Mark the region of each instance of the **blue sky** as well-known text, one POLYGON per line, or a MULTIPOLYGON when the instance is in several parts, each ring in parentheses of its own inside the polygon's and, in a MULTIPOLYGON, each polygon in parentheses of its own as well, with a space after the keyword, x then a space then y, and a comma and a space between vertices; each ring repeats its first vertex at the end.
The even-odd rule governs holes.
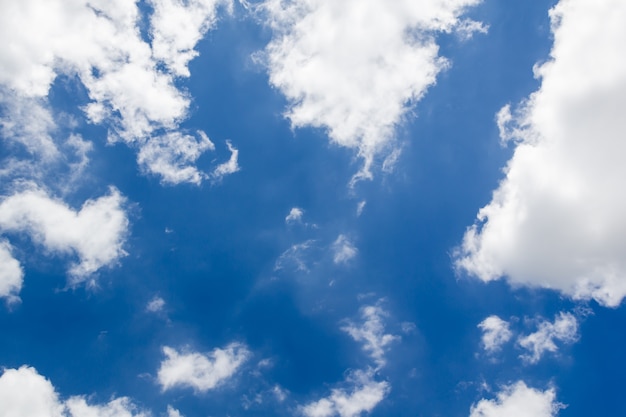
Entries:
POLYGON ((626 203, 622 191, 626 170, 622 162, 626 104, 625 5, 622 1, 372 0, 113 0, 24 0, 0 4, 0 172, 0 417, 255 416, 351 417, 366 416, 566 417, 625 414, 620 389, 626 365, 623 358, 626 284, 626 203))

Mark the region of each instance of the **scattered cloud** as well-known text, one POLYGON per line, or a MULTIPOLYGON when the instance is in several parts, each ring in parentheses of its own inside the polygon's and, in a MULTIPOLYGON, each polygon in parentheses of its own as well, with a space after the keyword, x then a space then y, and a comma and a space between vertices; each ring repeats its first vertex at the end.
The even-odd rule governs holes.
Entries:
POLYGON ((515 152, 505 169, 505 177, 494 192, 491 202, 479 211, 477 223, 467 230, 456 256, 456 266, 486 282, 505 277, 511 284, 555 289, 575 299, 593 299, 606 306, 618 306, 626 294, 626 199, 622 191, 626 168, 622 157, 626 152, 626 143, 623 139, 626 123, 622 109, 626 108, 626 61, 623 57, 623 41, 626 37, 626 3, 618 0, 595 2, 580 0, 562 0, 550 10, 554 43, 548 61, 535 67, 535 73, 542 85, 516 108, 507 105, 499 113, 497 119, 502 140, 516 142, 515 152))
POLYGON ((556 353, 558 349, 556 341, 569 344, 576 342, 578 339, 578 322, 575 316, 570 313, 565 313, 561 312, 555 318, 554 322, 544 321, 539 323, 537 331, 526 336, 520 337, 517 342, 520 347, 528 351, 528 353, 520 356, 521 358, 529 363, 537 363, 546 352, 556 353))
MULTIPOLYGON (((52 157, 59 153, 51 136, 55 123, 47 98, 55 79, 61 74, 81 84, 87 91, 88 103, 79 103, 87 121, 106 126, 110 143, 121 141, 138 150, 138 161, 143 170, 161 177, 164 183, 175 184, 183 182, 198 183, 205 177, 194 165, 199 155, 213 147, 203 133, 196 139, 180 131, 180 123, 187 118, 191 100, 188 93, 177 86, 178 78, 190 76, 187 65, 198 53, 193 49, 207 31, 215 26, 219 7, 231 10, 231 0, 152 0, 148 2, 153 8, 149 21, 150 42, 143 39, 140 28, 144 23, 137 3, 120 0, 96 3, 86 0, 25 0, 18 5, 4 2, 0 4, 0 35, 13 45, 0 51, 0 100, 4 110, 1 124, 3 135, 22 143, 30 152, 52 157), (22 29, 36 26, 36 31, 22 29)), ((236 151, 234 164, 219 166, 213 175, 231 173, 236 166, 236 151)))
POLYGON ((334 388, 329 396, 300 407, 302 414, 307 417, 331 417, 335 416, 346 417, 355 417, 360 415, 364 412, 369 412, 373 410, 375 406, 383 400, 390 390, 389 384, 385 381, 376 381, 372 370, 364 371, 359 370, 350 373, 347 377, 345 381, 349 388, 334 388))
POLYGON ((528 387, 524 382, 520 381, 516 383, 505 387, 497 394, 496 398, 491 400, 483 399, 471 407, 470 413, 470 417, 555 417, 564 406, 556 401, 556 394, 553 388, 543 391, 528 387))
POLYGON ((191 387, 197 392, 204 392, 216 388, 230 379, 249 358, 250 353, 246 346, 238 343, 231 343, 223 349, 217 348, 205 354, 194 352, 180 352, 170 347, 163 347, 163 352, 166 357, 162 362, 158 374, 158 381, 163 391, 178 387, 191 387))
POLYGON ((483 320, 478 326, 483 332, 481 340, 484 349, 489 353, 493 353, 499 351, 503 344, 507 343, 512 338, 513 334, 510 329, 509 323, 494 315, 492 315, 483 320))
POLYGON ((304 210, 298 207, 293 207, 290 211, 288 215, 286 216, 285 221, 288 224, 300 223, 304 214, 304 210))
POLYGON ((360 325, 349 321, 341 329, 350 335, 356 341, 363 344, 363 350, 367 352, 377 365, 377 369, 382 368, 386 363, 385 353, 391 343, 400 340, 399 336, 390 334, 385 332, 384 320, 389 314, 381 308, 380 301, 377 305, 365 306, 360 309, 361 317, 363 321, 360 325))
POLYGON ((347 263, 352 259, 358 254, 358 250, 348 238, 344 235, 340 234, 334 242, 331 247, 333 252, 333 260, 335 264, 347 263))
POLYGON ((18 260, 13 257, 11 245, 5 240, 0 240, 0 297, 6 299, 9 304, 20 301, 19 294, 22 287, 24 274, 23 270, 18 260))
POLYGON ((166 303, 165 303, 164 299, 159 296, 154 296, 148 303, 146 307, 147 312, 157 313, 163 311, 164 307, 166 303))
POLYGON ((112 265, 126 254, 122 247, 126 237, 129 222, 123 207, 126 199, 112 186, 107 194, 95 200, 87 200, 79 210, 75 210, 60 201, 49 196, 45 191, 29 184, 24 190, 0 199, 0 231, 24 233, 28 234, 34 242, 42 246, 49 252, 61 254, 76 254, 80 260, 69 268, 70 284, 74 285, 84 281, 91 275, 103 267, 112 265))
POLYGON ((51 382, 39 374, 33 367, 23 366, 17 369, 5 369, 0 379, 0 402, 2 406, 0 416, 7 417, 17 416, 26 417, 107 417, 113 416, 120 417, 148 417, 150 413, 141 411, 126 397, 115 398, 106 404, 96 405, 89 405, 84 397, 80 396, 70 397, 67 401, 62 401, 51 382))
POLYGON ((432 0, 416 3, 409 0, 400 0, 392 4, 384 0, 352 0, 339 2, 332 0, 265 0, 260 8, 275 35, 264 51, 262 58, 268 70, 271 84, 282 92, 290 103, 285 115, 294 127, 318 127, 325 128, 331 141, 341 146, 355 149, 365 164, 352 180, 372 178, 371 169, 377 155, 396 155, 391 159, 397 159, 394 130, 414 104, 422 98, 428 88, 434 84, 438 73, 449 66, 448 61, 439 55, 439 48, 435 40, 436 33, 456 31, 458 27, 466 33, 473 28, 459 18, 469 6, 477 5, 481 0, 432 0))

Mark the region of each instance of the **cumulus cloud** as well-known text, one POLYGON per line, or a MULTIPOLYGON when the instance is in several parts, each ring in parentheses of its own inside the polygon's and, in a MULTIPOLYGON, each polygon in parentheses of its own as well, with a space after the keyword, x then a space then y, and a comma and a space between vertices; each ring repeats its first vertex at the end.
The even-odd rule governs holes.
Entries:
POLYGON ((326 129, 331 141, 341 146, 355 149, 365 163, 354 179, 371 178, 371 168, 377 154, 392 155, 399 148, 394 145, 394 130, 415 102, 422 98, 428 88, 434 84, 438 73, 449 66, 448 61, 439 55, 439 48, 435 40, 436 33, 453 31, 460 25, 464 33, 473 28, 459 18, 469 6, 477 4, 481 0, 432 0, 417 2, 406 0, 391 2, 383 0, 265 0, 260 7, 275 35, 261 56, 267 67, 271 84, 282 92, 290 103, 285 115, 294 127, 312 126, 326 129))
POLYGON ((217 348, 205 354, 194 352, 180 352, 170 347, 163 347, 163 352, 166 357, 162 362, 158 374, 158 381, 164 391, 177 387, 189 387, 198 392, 205 392, 215 388, 224 383, 234 375, 250 356, 250 353, 246 346, 238 343, 232 343, 223 349, 217 348))
POLYGON ((358 250, 350 240, 344 235, 341 233, 333 243, 331 247, 333 252, 333 260, 335 264, 346 263, 352 259, 358 254, 358 250))
POLYGON ((110 188, 109 193, 95 200, 87 200, 79 210, 75 210, 64 203, 51 197, 44 190, 32 187, 0 199, 0 232, 27 233, 34 242, 42 246, 49 252, 60 254, 75 254, 79 260, 70 267, 71 284, 78 284, 103 267, 112 265, 126 254, 123 247, 129 223, 123 207, 126 199, 114 188, 110 188))
POLYGON ((354 340, 363 344, 363 350, 367 352, 377 365, 377 369, 382 368, 386 362, 385 354, 390 344, 400 339, 400 336, 385 333, 384 319, 389 315, 380 305, 364 306, 360 310, 362 320, 362 324, 356 324, 348 320, 348 325, 342 326, 342 330, 349 334, 354 340))
POLYGON ((5 240, 0 240, 0 297, 5 299, 10 303, 19 301, 19 294, 22 288, 24 273, 19 261, 13 257, 11 245, 5 240))
POLYGON ((307 417, 331 417, 335 416, 346 417, 355 417, 360 415, 365 412, 369 412, 373 410, 375 406, 383 400, 390 390, 389 384, 385 381, 375 381, 373 371, 370 370, 366 371, 355 371, 349 374, 345 381, 349 388, 334 388, 329 396, 300 407, 300 411, 307 417))
POLYGON ((11 417, 15 416, 28 417, 106 417, 114 416, 119 417, 149 417, 149 413, 140 411, 127 397, 114 398, 109 403, 92 405, 88 404, 85 397, 79 396, 72 397, 65 401, 61 400, 50 380, 40 375, 33 367, 23 366, 18 369, 5 369, 0 379, 0 417, 11 417))
POLYGON ((499 351, 503 344, 507 343, 512 338, 513 334, 510 329, 509 322, 502 320, 499 316, 492 315, 483 320, 478 326, 483 332, 481 339, 483 347, 488 353, 493 353, 499 351))
POLYGON ((483 399, 471 407, 470 417, 555 417, 564 406, 556 401, 556 394, 553 388, 543 391, 528 387, 524 382, 520 381, 516 383, 505 387, 497 394, 496 398, 491 400, 483 399))
POLYGON ((575 299, 593 299, 606 306, 618 306, 626 294, 626 199, 622 191, 626 168, 622 157, 626 152, 626 143, 623 139, 626 123, 622 109, 626 108, 626 59, 623 53, 623 41, 626 37, 626 3, 619 0, 596 2, 581 0, 561 0, 550 12, 554 41, 549 60, 535 68, 536 76, 541 79, 541 87, 516 108, 504 106, 497 118, 503 140, 516 142, 515 153, 505 168, 505 177, 494 192, 491 202, 479 211, 477 223, 468 229, 456 256, 456 266, 486 282, 504 277, 512 284, 555 289, 575 299))
POLYGON ((298 207, 293 207, 285 218, 285 222, 288 224, 298 223, 302 221, 302 218, 304 214, 304 210, 298 207))
POLYGON ((198 140, 179 131, 179 125, 187 116, 191 98, 176 85, 177 78, 190 76, 187 63, 198 53, 193 49, 203 35, 216 24, 218 6, 231 6, 230 0, 154 0, 149 2, 154 9, 149 21, 150 43, 141 36, 142 15, 136 2, 123 0, 103 1, 73 0, 25 0, 18 3, 0 2, 0 36, 13 46, 0 51, 0 86, 9 91, 0 97, 5 108, 2 123, 3 134, 23 143, 32 152, 52 155, 56 149, 49 136, 54 123, 47 106, 47 96, 57 75, 65 75, 82 83, 88 94, 88 102, 82 108, 88 121, 108 127, 110 142, 122 141, 139 150, 139 162, 144 170, 162 177, 164 183, 199 182, 202 176, 194 165, 200 153, 213 148, 207 138, 201 134, 198 140), (23 109, 36 110, 31 114, 23 109))
POLYGON ((566 313, 560 312, 553 322, 545 321, 539 323, 537 331, 526 336, 520 337, 517 342, 520 347, 528 351, 528 353, 521 356, 522 359, 530 363, 537 363, 546 352, 556 353, 558 349, 556 341, 569 344, 578 340, 578 322, 575 316, 570 313, 566 313))

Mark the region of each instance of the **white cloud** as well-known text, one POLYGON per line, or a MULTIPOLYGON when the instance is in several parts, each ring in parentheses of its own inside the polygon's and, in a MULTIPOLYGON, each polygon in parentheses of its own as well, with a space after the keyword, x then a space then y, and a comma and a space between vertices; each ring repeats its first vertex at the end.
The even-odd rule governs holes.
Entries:
POLYGON ((400 336, 385 333, 384 319, 389 314, 378 305, 361 307, 360 311, 363 323, 360 325, 350 322, 341 329, 348 333, 355 341, 363 343, 363 348, 370 356, 376 364, 378 369, 384 366, 386 362, 385 353, 389 345, 395 341, 399 340, 400 336))
POLYGON ((168 417, 183 417, 183 415, 176 409, 168 405, 167 411, 168 413, 168 417))
POLYGON ((6 240, 0 240, 0 297, 5 299, 10 303, 19 301, 19 294, 22 288, 24 273, 18 260, 13 257, 11 245, 6 240))
POLYGON ((298 223, 301 222, 304 212, 305 211, 298 207, 293 207, 285 218, 285 222, 288 224, 298 223))
POLYGON ((150 300, 147 305, 146 308, 147 311, 155 313, 162 311, 165 305, 165 302, 162 297, 156 296, 150 300))
POLYGON ((575 316, 570 313, 566 313, 560 312, 553 322, 544 321, 539 324, 537 331, 526 336, 520 337, 517 342, 519 346, 528 351, 528 353, 521 356, 521 358, 530 363, 536 363, 540 360, 544 353, 549 352, 553 353, 557 352, 558 348, 555 342, 558 341, 564 343, 573 343, 578 340, 578 322, 575 316))
POLYGON ((199 392, 205 392, 215 388, 224 383, 233 376, 250 356, 250 353, 246 346, 238 343, 232 343, 223 349, 217 348, 205 354, 194 352, 179 352, 170 347, 163 347, 163 352, 167 358, 161 364, 158 373, 158 381, 164 391, 176 387, 190 387, 199 392))
POLYGON ((513 335, 509 327, 509 322, 502 320, 499 316, 492 315, 483 320, 478 326, 482 331, 483 333, 481 340, 484 348, 488 353, 493 353, 499 351, 503 344, 507 343, 512 337, 513 335))
POLYGON ((564 406, 556 401, 556 393, 552 388, 545 391, 529 388, 524 382, 520 381, 504 388, 497 394, 496 399, 491 400, 483 399, 471 407, 470 417, 555 417, 564 406))
POLYGON ((84 397, 74 396, 65 401, 61 401, 54 387, 49 380, 42 376, 32 367, 23 366, 18 369, 5 369, 0 379, 0 417, 113 417, 148 417, 149 413, 142 412, 126 397, 112 399, 109 403, 100 405, 89 405, 84 397))
POLYGON ((50 416, 51 417, 62 417, 64 408, 60 402, 57 394, 50 381, 39 375, 34 368, 24 366, 18 369, 6 369, 0 377, 0 411, 0 417, 11 417, 15 416, 28 417, 50 416))
POLYGON ((227 146, 231 154, 230 159, 226 162, 219 165, 213 170, 212 176, 215 181, 220 181, 224 177, 239 171, 240 169, 238 162, 238 156, 239 150, 233 147, 230 141, 226 141, 227 146))
POLYGON ((366 200, 363 200, 357 204, 357 208, 356 213, 357 217, 361 216, 362 213, 366 205, 366 200))
POLYGON ((271 84, 282 92, 290 103, 286 115, 294 127, 312 126, 326 129, 332 143, 358 150, 358 154, 364 161, 364 165, 354 179, 371 178, 371 167, 378 154, 395 154, 394 129, 402 121, 414 102, 420 100, 430 86, 434 84, 437 74, 448 66, 448 61, 438 55, 439 48, 435 41, 436 33, 454 31, 459 24, 465 32, 470 27, 458 18, 470 6, 477 4, 481 0, 432 0, 417 2, 409 0, 388 1, 384 0, 266 0, 261 7, 275 36, 265 49, 263 58, 268 70, 271 84))
POLYGON ((287 268, 292 268, 298 271, 309 272, 306 256, 309 251, 313 248, 313 244, 317 241, 313 240, 308 240, 299 244, 295 244, 281 254, 277 260, 274 269, 275 271, 287 268))
POLYGON ((203 131, 199 131, 197 139, 192 136, 183 134, 179 132, 173 132, 154 138, 141 147, 138 154, 138 163, 151 173, 159 175, 165 184, 177 184, 185 182, 200 184, 204 176, 193 164, 207 150, 215 150, 214 145, 203 131))
POLYGON ((337 238, 332 245, 333 256, 333 260, 335 264, 346 263, 352 259, 358 254, 358 250, 348 238, 344 235, 340 234, 337 238))
POLYGON ((7 90, 0 98, 6 110, 2 123, 3 134, 23 143, 30 151, 48 155, 54 153, 55 147, 49 136, 54 124, 47 108, 47 96, 56 76, 63 74, 80 81, 88 91, 89 101, 83 108, 86 118, 93 123, 105 125, 109 131, 109 141, 122 141, 139 150, 140 165, 147 171, 161 176, 165 183, 198 182, 203 178, 194 165, 200 153, 213 148, 202 134, 198 141, 178 131, 180 122, 187 117, 190 101, 187 93, 176 86, 177 77, 190 75, 186 64, 198 53, 193 49, 201 37, 216 24, 217 6, 229 6, 231 1, 211 0, 153 0, 154 11, 150 19, 151 44, 141 37, 142 16, 135 1, 117 0, 109 1, 67 0, 25 0, 18 3, 0 2, 0 36, 13 46, 0 50, 0 86, 7 90), (37 110, 30 113, 24 109, 37 110))
POLYGON ((151 17, 151 28, 153 57, 165 64, 174 75, 189 77, 188 62, 198 55, 194 48, 208 30, 215 26, 217 19, 217 6, 222 5, 232 8, 232 0, 150 0, 154 8, 154 12, 151 17))
POLYGON ((53 253, 78 255, 79 262, 73 264, 69 270, 72 285, 83 281, 91 274, 103 267, 112 265, 126 254, 122 247, 127 233, 128 220, 123 207, 125 200, 115 188, 110 188, 109 194, 94 200, 87 200, 77 212, 60 201, 52 198, 43 190, 33 187, 0 199, 0 232, 20 232, 27 233, 33 241, 53 253))
POLYGON ((351 387, 346 389, 341 389, 337 388, 332 390, 329 396, 300 407, 300 411, 307 417, 330 417, 334 416, 347 417, 355 417, 360 415, 364 412, 369 412, 373 410, 375 406, 383 400, 390 390, 389 384, 385 381, 378 382, 374 380, 372 371, 354 371, 347 378, 346 383, 351 387))
POLYGON ((626 170, 623 159, 626 149, 623 133, 626 129, 626 120, 622 111, 626 106, 626 55, 622 52, 626 36, 626 3, 620 0, 597 2, 582 0, 562 0, 550 11, 554 41, 549 61, 535 68, 536 75, 541 79, 541 87, 514 111, 508 105, 497 115, 503 141, 516 141, 515 151, 505 170, 505 177, 495 191, 491 202, 479 211, 477 224, 467 230, 456 260, 457 267, 485 281, 506 277, 511 284, 555 289, 575 299, 593 299, 606 306, 618 306, 626 294, 626 197, 622 191, 626 170))

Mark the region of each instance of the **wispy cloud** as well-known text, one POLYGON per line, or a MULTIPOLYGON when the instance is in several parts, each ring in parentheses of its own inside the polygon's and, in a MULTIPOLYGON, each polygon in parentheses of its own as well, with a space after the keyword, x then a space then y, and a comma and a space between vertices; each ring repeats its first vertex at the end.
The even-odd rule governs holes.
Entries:
POLYGON ((507 343, 511 339, 513 335, 508 322, 503 320, 499 316, 492 315, 483 320, 478 326, 483 332, 481 339, 483 347, 488 353, 493 353, 499 351, 503 344, 507 343))
POLYGON ((570 313, 565 313, 561 312, 555 318, 554 322, 544 321, 540 322, 536 332, 520 337, 517 342, 519 346, 528 351, 528 353, 521 356, 522 359, 530 363, 537 363, 546 352, 554 353, 558 351, 557 341, 562 343, 569 344, 573 343, 578 340, 578 322, 575 316, 570 313))

